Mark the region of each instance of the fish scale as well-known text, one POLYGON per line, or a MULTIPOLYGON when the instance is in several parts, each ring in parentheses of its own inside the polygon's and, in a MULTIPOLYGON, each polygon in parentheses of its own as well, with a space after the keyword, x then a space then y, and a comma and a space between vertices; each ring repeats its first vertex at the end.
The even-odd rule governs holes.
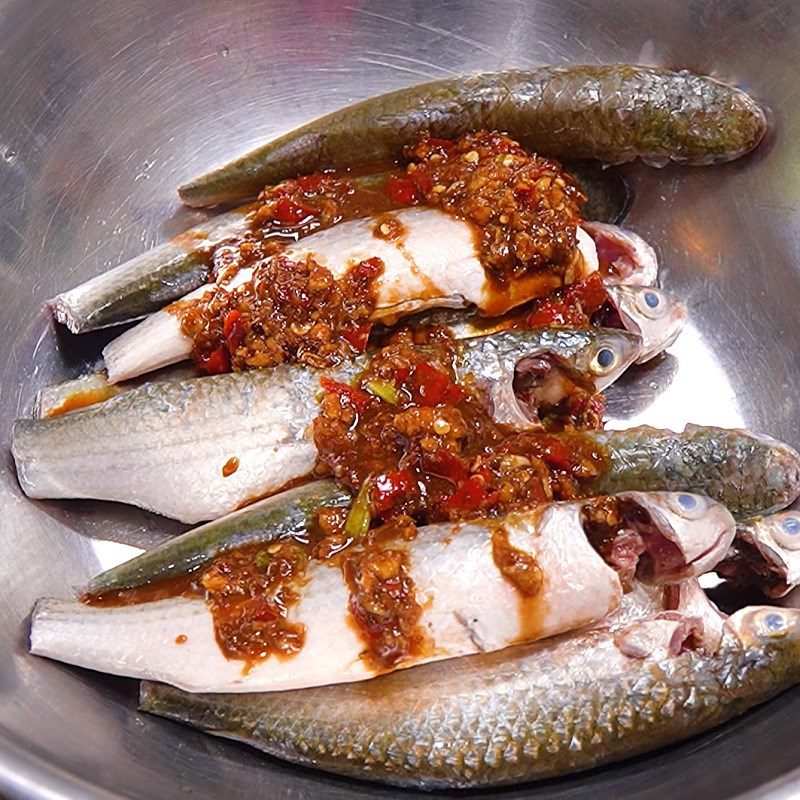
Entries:
POLYGON ((659 662, 628 658, 616 650, 610 630, 581 631, 496 655, 475 656, 445 665, 433 665, 351 686, 285 693, 279 696, 188 695, 162 685, 142 684, 142 708, 224 735, 231 731, 257 747, 293 760, 345 774, 429 789, 495 785, 562 774, 651 749, 718 724, 800 679, 800 611, 780 609, 790 632, 775 639, 763 633, 758 615, 777 610, 752 608, 734 614, 716 654, 689 651, 659 662), (315 710, 322 706, 335 710, 321 719, 315 710), (742 646, 760 630, 757 646, 742 646), (297 730, 302 719, 302 745, 297 730))
POLYGON ((671 160, 697 165, 735 159, 757 145, 767 128, 764 113, 747 94, 707 77, 643 66, 612 64, 514 70, 442 79, 376 96, 321 117, 179 187, 180 200, 191 206, 204 206, 254 197, 264 186, 297 174, 403 157, 405 148, 423 131, 449 140, 484 127, 503 131, 538 153, 558 158, 589 159, 619 163, 639 156, 659 164, 671 160))

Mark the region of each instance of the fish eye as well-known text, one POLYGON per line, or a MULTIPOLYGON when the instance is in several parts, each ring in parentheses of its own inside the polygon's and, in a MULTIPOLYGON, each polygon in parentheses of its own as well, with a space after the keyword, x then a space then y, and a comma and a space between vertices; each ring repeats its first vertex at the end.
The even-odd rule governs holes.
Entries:
POLYGON ((668 497, 667 504, 674 513, 683 518, 689 520, 697 519, 705 514, 707 507, 705 499, 693 494, 685 493, 679 493, 677 494, 672 494, 668 497))
POLYGON ((779 610, 772 609, 759 614, 756 620, 757 628, 761 635, 770 638, 781 638, 787 634, 789 627, 789 622, 787 616, 779 610))
POLYGON ((638 310, 645 316, 652 319, 658 318, 667 313, 669 305, 662 293, 652 289, 648 289, 638 293, 636 297, 636 305, 638 310))
POLYGON ((772 535, 776 543, 787 550, 796 550, 800 549, 800 517, 793 514, 788 514, 772 525, 772 535))
POLYGON ((791 536, 795 536, 800 534, 800 518, 792 516, 786 516, 781 522, 781 527, 784 532, 791 536))
POLYGON ((614 351, 606 346, 597 351, 590 366, 593 372, 599 373, 606 372, 616 364, 617 357, 614 351))

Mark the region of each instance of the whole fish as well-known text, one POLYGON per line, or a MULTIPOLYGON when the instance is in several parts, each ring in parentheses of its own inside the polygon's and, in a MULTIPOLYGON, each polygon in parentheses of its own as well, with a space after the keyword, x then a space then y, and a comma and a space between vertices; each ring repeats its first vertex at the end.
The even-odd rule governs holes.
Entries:
MULTIPOLYGON (((131 503, 190 523, 216 518, 311 472, 317 455, 308 427, 318 412, 319 379, 322 374, 347 383, 363 370, 369 358, 362 356, 326 373, 297 365, 281 365, 271 369, 149 384, 125 392, 102 403, 49 419, 20 420, 15 424, 12 447, 21 486, 28 496, 39 498, 85 497, 131 503)), ((514 394, 513 383, 541 354, 555 354, 592 382, 598 392, 618 377, 637 356, 640 340, 627 332, 592 329, 502 333, 456 342, 456 376, 472 375, 499 423, 530 424, 530 416, 514 394)))
POLYGON ((790 510, 776 514, 748 519, 740 524, 734 543, 727 557, 717 568, 720 575, 735 584, 756 587, 769 597, 778 598, 787 594, 800 583, 800 511, 790 510))
POLYGON ((481 129, 499 129, 541 155, 617 163, 640 157, 660 165, 670 160, 700 165, 732 160, 755 148, 767 128, 764 113, 747 94, 710 78, 644 66, 613 64, 514 70, 438 80, 373 97, 320 118, 180 187, 180 199, 189 206, 206 206, 253 197, 266 185, 293 176, 325 169, 399 158, 421 132, 448 139, 481 129))
MULTIPOLYGON (((624 588, 616 571, 593 548, 581 517, 583 503, 550 503, 530 511, 512 513, 494 522, 447 523, 422 527, 413 541, 389 541, 380 547, 406 556, 414 600, 422 610, 418 623, 425 637, 424 649, 391 665, 377 665, 361 655, 366 647, 351 615, 352 594, 342 570, 313 560, 302 576, 298 603, 287 612, 290 622, 303 624, 306 637, 301 649, 290 657, 268 658, 246 665, 225 655, 218 644, 211 610, 203 597, 182 595, 121 606, 93 606, 77 601, 40 599, 32 616, 31 652, 113 674, 164 681, 190 691, 235 692, 284 690, 361 680, 398 668, 504 648, 515 643, 538 640, 600 620, 618 607, 624 588), (528 558, 539 572, 536 590, 507 578, 495 554, 495 533, 501 530, 517 561, 528 558)), ((647 582, 670 583, 707 572, 726 553, 735 532, 735 521, 723 506, 693 495, 626 493, 613 498, 624 506, 626 517, 618 535, 629 549, 632 535, 640 536, 647 563, 640 574, 647 582), (705 512, 687 517, 684 508, 688 497, 705 512)), ((240 529, 248 525, 247 516, 226 523, 240 529)), ((237 541, 248 540, 242 529, 237 541)))
MULTIPOLYGON (((343 223, 316 233, 284 249, 283 254, 291 260, 302 261, 309 256, 339 279, 357 262, 378 257, 383 263, 383 272, 375 279, 374 288, 377 301, 373 319, 386 321, 429 307, 461 307, 471 304, 488 313, 498 314, 561 286, 561 279, 552 273, 540 272, 523 276, 499 288, 486 272, 480 258, 479 239, 471 223, 432 208, 414 207, 391 213, 405 232, 400 238, 391 240, 374 235, 378 218, 368 217, 343 223)), ((179 308, 168 306, 112 341, 103 351, 109 381, 114 384, 190 357, 193 345, 191 338, 182 332, 179 308)), ((579 229, 575 259, 576 279, 598 269, 593 239, 579 229)), ((215 290, 224 291, 239 286, 253 278, 253 267, 241 268, 225 287, 207 284, 189 294, 184 300, 198 299, 215 290)), ((390 215, 384 214, 379 217, 385 221, 390 215)))
MULTIPOLYGON (((691 627, 663 612, 648 620, 647 611, 626 610, 625 620, 498 652, 431 664, 354 684, 271 694, 189 694, 169 686, 144 682, 140 694, 140 709, 249 744, 285 760, 348 776, 426 790, 487 787, 564 775, 656 749, 717 726, 800 681, 800 610, 759 606, 739 610, 725 622, 720 642, 714 651, 692 647, 691 627), (638 625, 637 640, 647 642, 644 657, 631 656, 630 625, 638 625), (689 647, 676 654, 681 637, 689 647)), ((643 605, 633 592, 625 598, 643 605)))
MULTIPOLYGON (((257 204, 248 204, 227 212, 214 216, 148 251, 57 296, 48 302, 55 319, 74 333, 81 333, 139 319, 156 311, 208 283, 210 254, 221 242, 241 236, 249 230, 251 215, 257 204)), ((582 209, 582 217, 607 223, 616 223, 623 217, 630 200, 629 189, 618 172, 586 164, 566 165, 567 171, 576 179, 589 199, 582 209)), ((380 198, 377 202, 391 208, 391 204, 384 196, 386 179, 391 173, 383 172, 364 175, 346 176, 347 181, 361 190, 367 190, 380 198)), ((299 238, 304 232, 300 230, 285 238, 299 238)))

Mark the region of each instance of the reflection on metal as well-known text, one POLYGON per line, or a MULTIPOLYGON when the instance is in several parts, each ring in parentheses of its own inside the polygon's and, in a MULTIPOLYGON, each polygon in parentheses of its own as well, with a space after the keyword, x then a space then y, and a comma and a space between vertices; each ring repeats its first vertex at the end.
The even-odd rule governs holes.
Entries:
MULTIPOLYGON (((37 387, 77 374, 98 355, 103 338, 56 334, 41 309, 43 300, 199 222, 203 215, 178 208, 175 186, 277 134, 347 102, 431 77, 552 62, 641 61, 699 70, 742 85, 771 108, 776 131, 751 158, 725 166, 698 170, 622 166, 634 198, 626 224, 654 243, 662 266, 662 284, 688 301, 693 322, 665 360, 631 377, 631 398, 614 397, 615 427, 646 422, 680 428, 686 421, 745 425, 800 445, 800 327, 797 323, 800 292, 800 112, 800 4, 791 0, 605 0, 595 3, 495 0, 307 2, 250 0, 162 2, 155 0, 0 0, 0 338, 0 426, 7 444, 12 417, 30 409, 37 387)), ((8 458, 0 466, 0 792, 14 798, 201 798, 262 796, 266 785, 273 799, 394 797, 365 785, 299 769, 136 712, 131 684, 32 659, 26 652, 27 616, 36 596, 67 595, 102 567, 130 552, 92 539, 149 544, 177 530, 156 517, 110 504, 34 503, 22 498, 8 458)), ((622 795, 640 798, 762 796, 765 783, 777 797, 793 794, 787 780, 800 762, 800 693, 793 692, 719 733, 648 757, 557 782, 560 799, 622 795)), ((503 798, 552 797, 553 784, 503 792, 503 798)))
POLYGON ((97 564, 95 568, 97 573, 110 569, 140 554, 144 550, 123 543, 96 539, 92 541, 92 546, 97 560, 97 564))
POLYGON ((694 324, 689 322, 678 340, 654 367, 632 368, 624 384, 620 382, 614 386, 608 405, 609 427, 617 429, 643 425, 680 430, 688 420, 696 424, 738 428, 746 426, 735 392, 724 370, 694 324))

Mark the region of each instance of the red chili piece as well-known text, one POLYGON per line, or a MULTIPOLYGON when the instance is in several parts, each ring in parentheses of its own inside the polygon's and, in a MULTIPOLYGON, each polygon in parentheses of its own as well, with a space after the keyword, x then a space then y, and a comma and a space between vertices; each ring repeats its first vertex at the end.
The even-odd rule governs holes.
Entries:
POLYGON ((240 312, 234 309, 226 315, 223 325, 223 334, 225 338, 230 352, 234 352, 237 349, 245 335, 245 327, 240 312))
POLYGON ((401 469, 379 475, 374 479, 370 494, 370 498, 373 509, 380 514, 388 511, 400 499, 411 491, 414 486, 414 478, 409 469, 401 469))
POLYGON ((469 474, 466 465, 462 459, 452 454, 445 450, 440 450, 424 459, 424 467, 426 472, 433 474, 451 481, 456 486, 467 480, 469 474))
POLYGON ((207 374, 222 374, 230 371, 230 356, 228 351, 224 346, 220 346, 208 354, 201 353, 198 357, 198 365, 201 370, 207 374))
POLYGON ((570 286, 565 293, 565 300, 569 303, 579 303, 584 314, 592 315, 609 299, 600 273, 595 271, 583 280, 570 286))
POLYGON ((451 495, 443 501, 443 506, 446 510, 457 511, 474 511, 480 509, 484 504, 488 496, 483 480, 478 475, 473 475, 466 481, 451 495))
MULTIPOLYGON (((417 405, 431 407, 446 404, 456 404, 465 396, 462 388, 451 381, 446 374, 425 363, 416 363, 409 377, 411 397, 417 405)), ((400 374, 405 370, 399 370, 397 374, 398 381, 402 382, 405 378, 400 374)))
POLYGON ((388 197, 392 203, 404 206, 415 204, 419 199, 418 189, 415 181, 410 178, 398 177, 393 176, 387 180, 386 191, 388 197))
POLYGON ((343 331, 342 336, 356 352, 364 352, 366 348, 371 330, 373 324, 369 323, 364 325, 351 328, 343 331))
POLYGON ((320 377, 320 383, 324 390, 334 394, 344 399, 348 402, 360 413, 364 412, 371 402, 372 398, 368 393, 356 387, 353 387, 326 377, 320 377))
POLYGON ((275 204, 273 212, 275 219, 282 224, 291 226, 300 224, 316 216, 316 211, 313 207, 297 203, 285 197, 281 197, 275 204))

